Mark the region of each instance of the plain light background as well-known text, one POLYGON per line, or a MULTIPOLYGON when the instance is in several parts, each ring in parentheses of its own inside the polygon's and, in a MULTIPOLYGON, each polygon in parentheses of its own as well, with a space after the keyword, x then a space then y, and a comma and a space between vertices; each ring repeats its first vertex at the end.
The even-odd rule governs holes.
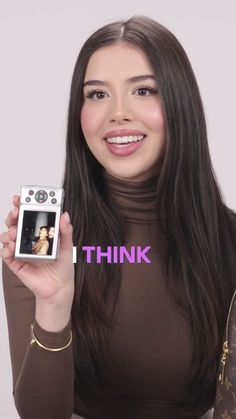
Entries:
MULTIPOLYGON (((172 31, 180 41, 189 57, 199 85, 206 114, 210 149, 214 169, 227 205, 236 210, 235 180, 236 176, 235 158, 236 150, 235 126, 236 70, 235 45, 236 33, 235 16, 236 8, 234 0, 228 1, 201 0, 197 2, 186 0, 145 0, 141 6, 135 0, 112 2, 105 0, 96 1, 56 0, 35 2, 31 0, 0 0, 0 113, 1 117, 0 130, 0 194, 1 198, 0 215, 0 231, 5 230, 4 221, 11 206, 11 198, 13 194, 18 193, 22 184, 38 184, 61 185, 64 163, 66 119, 70 85, 73 70, 78 53, 86 38, 95 30, 111 21, 137 14, 142 14, 155 19, 172 31)), ((0 318, 1 330, 0 361, 0 417, 15 419, 19 417, 15 409, 12 394, 12 381, 4 300, 1 285, 0 290, 0 318)))

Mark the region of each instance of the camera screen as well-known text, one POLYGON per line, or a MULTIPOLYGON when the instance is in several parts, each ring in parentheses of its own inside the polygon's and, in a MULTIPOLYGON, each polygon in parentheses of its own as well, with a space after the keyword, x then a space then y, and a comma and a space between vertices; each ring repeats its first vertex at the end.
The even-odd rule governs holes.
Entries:
POLYGON ((22 230, 21 234, 20 253, 25 254, 43 255, 42 256, 48 255, 52 255, 53 243, 55 231, 55 226, 56 212, 31 211, 25 210, 23 216, 22 230))

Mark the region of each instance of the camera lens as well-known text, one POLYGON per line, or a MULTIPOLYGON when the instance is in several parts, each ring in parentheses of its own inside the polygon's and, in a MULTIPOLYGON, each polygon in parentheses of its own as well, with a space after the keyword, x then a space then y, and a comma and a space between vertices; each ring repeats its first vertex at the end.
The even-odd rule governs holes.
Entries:
POLYGON ((35 200, 39 203, 43 203, 47 200, 48 196, 47 192, 44 190, 40 190, 36 192, 35 196, 35 200))

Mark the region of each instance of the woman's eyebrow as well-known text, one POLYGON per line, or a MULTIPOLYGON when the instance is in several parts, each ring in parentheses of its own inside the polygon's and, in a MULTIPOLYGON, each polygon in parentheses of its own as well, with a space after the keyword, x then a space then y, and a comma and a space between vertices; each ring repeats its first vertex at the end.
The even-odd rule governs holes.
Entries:
MULTIPOLYGON (((126 80, 127 83, 134 83, 146 80, 151 79, 155 81, 156 80, 154 76, 152 75, 140 75, 138 76, 134 76, 126 80)), ((83 87, 85 87, 87 85, 99 85, 109 86, 109 84, 107 81, 97 80, 89 80, 83 83, 83 87)))

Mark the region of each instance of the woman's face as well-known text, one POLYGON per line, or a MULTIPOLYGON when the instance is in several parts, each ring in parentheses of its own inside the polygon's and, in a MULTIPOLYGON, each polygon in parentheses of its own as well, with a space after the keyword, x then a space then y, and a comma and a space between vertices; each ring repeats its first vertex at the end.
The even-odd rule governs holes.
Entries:
POLYGON ((137 181, 149 178, 160 172, 165 150, 165 133, 164 120, 158 88, 151 66, 143 52, 135 47, 123 43, 123 44, 109 46, 98 50, 92 55, 88 63, 84 80, 84 100, 81 113, 81 124, 85 139, 89 148, 95 157, 108 173, 118 178, 137 181), (131 142, 127 145, 116 144, 121 141, 131 142), (104 138, 108 136, 113 143, 109 144, 104 138), (135 80, 137 76, 141 77, 135 80))
POLYGON ((49 238, 54 238, 55 230, 55 228, 54 227, 50 227, 49 230, 48 234, 49 238))
POLYGON ((48 236, 47 229, 45 228, 41 228, 39 232, 39 235, 40 239, 43 239, 47 237, 48 236))

